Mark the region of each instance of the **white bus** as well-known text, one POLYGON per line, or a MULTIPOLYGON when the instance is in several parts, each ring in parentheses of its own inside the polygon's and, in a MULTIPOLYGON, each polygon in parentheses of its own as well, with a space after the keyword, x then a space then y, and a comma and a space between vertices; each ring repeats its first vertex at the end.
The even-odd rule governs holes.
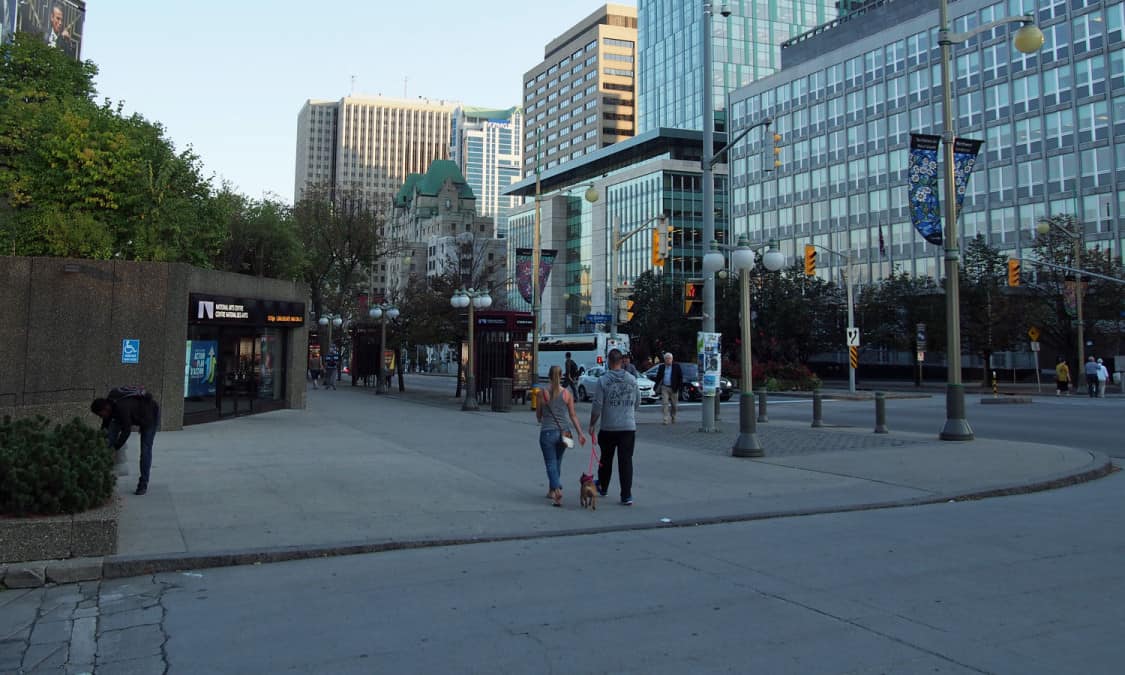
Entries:
POLYGON ((629 335, 618 333, 615 338, 606 333, 582 333, 578 334, 542 334, 539 339, 537 368, 540 379, 547 379, 550 366, 557 365, 564 368, 567 352, 571 352, 571 357, 579 367, 589 368, 596 365, 606 365, 606 360, 609 350, 615 348, 625 353, 629 352, 629 335))

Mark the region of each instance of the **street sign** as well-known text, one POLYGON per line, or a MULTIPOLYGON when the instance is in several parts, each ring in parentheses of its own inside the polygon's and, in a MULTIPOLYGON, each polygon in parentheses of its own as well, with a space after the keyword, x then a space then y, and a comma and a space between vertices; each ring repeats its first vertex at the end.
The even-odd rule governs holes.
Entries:
POLYGON ((916 336, 917 350, 923 353, 927 346, 926 325, 925 323, 918 323, 916 326, 916 336))
POLYGON ((1031 341, 1030 344, 1030 350, 1033 352, 1039 352, 1040 350, 1040 343, 1037 341, 1031 341))
POLYGON ((1038 328, 1034 326, 1032 326, 1028 329, 1027 333, 1031 341, 1034 342, 1038 341, 1040 336, 1040 332, 1038 328))
POLYGON ((916 355, 917 361, 920 363, 924 361, 925 356, 925 352, 923 351, 918 351, 916 355))
POLYGON ((860 346, 860 330, 856 327, 848 327, 846 330, 847 347, 856 347, 860 346))
POLYGON ((607 323, 610 321, 611 317, 608 313, 590 313, 586 315, 586 321, 589 323, 607 323))
POLYGON ((121 364, 139 364, 140 339, 122 339, 121 364))

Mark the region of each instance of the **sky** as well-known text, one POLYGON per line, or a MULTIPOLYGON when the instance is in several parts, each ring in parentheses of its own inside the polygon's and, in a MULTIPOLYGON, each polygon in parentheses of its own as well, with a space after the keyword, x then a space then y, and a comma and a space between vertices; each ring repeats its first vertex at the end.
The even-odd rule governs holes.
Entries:
POLYGON ((81 58, 95 62, 100 71, 96 81, 99 97, 123 103, 127 114, 135 112, 162 125, 178 150, 190 148, 201 158, 205 175, 224 181, 251 198, 274 196, 290 203, 293 191, 297 114, 307 99, 338 99, 350 94, 404 97, 440 99, 459 101, 469 105, 505 108, 521 104, 522 75, 542 61, 545 44, 603 5, 605 0, 565 0, 523 4, 488 0, 401 2, 362 0, 348 4, 287 0, 194 0, 88 0, 81 58))

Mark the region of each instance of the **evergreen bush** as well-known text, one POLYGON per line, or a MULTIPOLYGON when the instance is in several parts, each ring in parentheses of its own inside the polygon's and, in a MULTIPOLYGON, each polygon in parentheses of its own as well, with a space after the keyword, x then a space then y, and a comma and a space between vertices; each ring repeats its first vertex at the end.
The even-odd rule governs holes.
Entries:
POLYGON ((116 480, 113 468, 113 454, 100 431, 89 426, 77 417, 65 424, 58 424, 51 430, 48 418, 38 416, 33 419, 12 420, 6 416, 0 424, 0 514, 19 516, 76 513, 103 505, 112 495, 116 480))

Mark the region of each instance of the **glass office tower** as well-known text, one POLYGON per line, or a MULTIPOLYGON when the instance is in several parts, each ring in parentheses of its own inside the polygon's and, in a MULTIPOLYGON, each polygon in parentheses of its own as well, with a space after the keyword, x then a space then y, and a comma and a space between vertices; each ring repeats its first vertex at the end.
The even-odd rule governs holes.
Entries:
MULTIPOLYGON (((941 78, 935 2, 900 0, 869 9, 861 16, 840 19, 782 47, 783 70, 731 95, 732 134, 768 115, 783 138, 782 166, 772 170, 771 140, 754 131, 732 151, 730 171, 733 233, 748 233, 754 242, 778 237, 786 254, 793 257, 804 243, 815 243, 850 254, 861 266, 855 277, 862 281, 886 277, 894 269, 917 275, 942 276, 941 247, 929 245, 913 230, 907 206, 907 174, 910 132, 941 134, 941 78)), ((1125 200, 1125 4, 1092 0, 962 0, 950 5, 953 31, 963 32, 1005 16, 1033 13, 1047 40, 1039 53, 1024 56, 1011 46, 1013 27, 1000 27, 953 48, 954 122, 957 136, 985 141, 964 198, 960 232, 963 243, 979 234, 1005 253, 1018 257, 1034 240, 1037 221, 1047 215, 1074 214, 1084 229, 1086 245, 1120 255, 1125 242, 1119 220, 1125 200)), ((838 262, 822 255, 817 272, 834 278, 838 262)))
POLYGON ((638 133, 664 127, 702 130, 702 85, 703 75, 701 38, 705 3, 713 5, 713 48, 714 76, 712 84, 715 112, 725 111, 727 93, 780 70, 779 46, 782 42, 833 19, 837 11, 832 0, 717 0, 707 3, 702 0, 638 0, 637 19, 639 74, 639 108, 638 133), (724 6, 730 16, 721 16, 724 6))

